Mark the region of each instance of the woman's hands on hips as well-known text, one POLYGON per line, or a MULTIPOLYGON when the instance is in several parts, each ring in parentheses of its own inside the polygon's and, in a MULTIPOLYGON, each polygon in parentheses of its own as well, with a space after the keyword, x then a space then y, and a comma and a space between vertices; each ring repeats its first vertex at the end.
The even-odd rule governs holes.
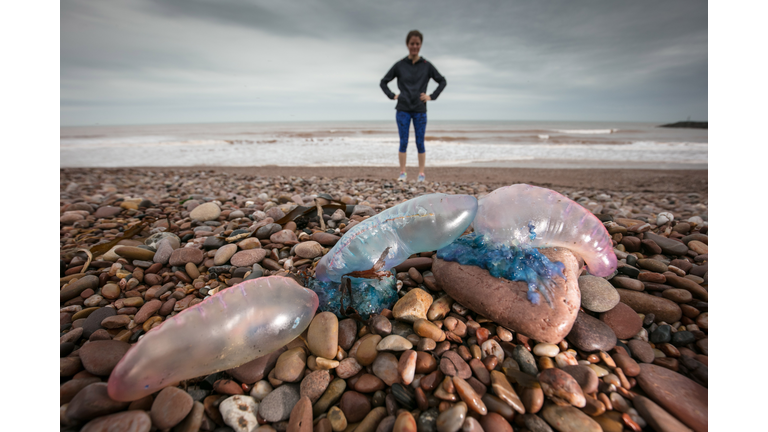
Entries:
MULTIPOLYGON (((423 102, 431 101, 432 100, 430 96, 425 93, 421 93, 420 96, 420 100, 423 102)), ((396 100, 398 100, 399 94, 396 94, 393 99, 396 100)))

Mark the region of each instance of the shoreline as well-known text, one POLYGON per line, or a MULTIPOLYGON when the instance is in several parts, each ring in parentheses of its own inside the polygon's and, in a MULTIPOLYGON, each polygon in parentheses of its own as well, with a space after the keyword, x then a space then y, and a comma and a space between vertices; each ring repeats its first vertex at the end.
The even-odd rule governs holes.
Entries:
MULTIPOLYGON (((427 182, 450 183, 450 182, 481 183, 491 186, 497 186, 523 183, 555 189, 563 188, 594 189, 634 192, 648 192, 691 193, 708 194, 708 169, 666 170, 641 169, 573 168, 566 169, 552 168, 534 168, 460 167, 426 167, 427 182)), ((236 175, 247 175, 265 177, 315 177, 395 181, 399 170, 396 166, 388 167, 368 167, 358 166, 350 167, 272 166, 247 167, 221 166, 95 168, 60 168, 60 176, 66 176, 70 173, 80 173, 101 172, 114 174, 144 172, 177 172, 181 173, 198 172, 212 172, 236 175)), ((414 186, 418 171, 417 167, 407 167, 408 184, 414 186)))
POLYGON ((706 171, 708 168, 708 163, 653 162, 637 161, 622 161, 589 160, 587 159, 574 161, 569 159, 532 159, 528 160, 515 160, 493 161, 484 162, 482 161, 465 163, 455 167, 513 168, 554 169, 592 169, 649 170, 658 171, 681 170, 685 171, 690 170, 702 170, 706 171))

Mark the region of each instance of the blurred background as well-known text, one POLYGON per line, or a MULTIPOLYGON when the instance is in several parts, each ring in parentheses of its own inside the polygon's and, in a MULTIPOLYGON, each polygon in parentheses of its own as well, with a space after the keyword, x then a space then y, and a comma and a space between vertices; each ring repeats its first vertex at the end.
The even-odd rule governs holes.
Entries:
MULTIPOLYGON (((687 120, 708 121, 708 4, 692 1, 630 3, 595 1, 534 3, 530 2, 396 1, 391 2, 305 1, 277 2, 234 0, 153 1, 147 0, 100 2, 68 0, 61 1, 60 166, 283 165, 391 165, 398 141, 394 105, 379 88, 379 81, 394 63, 407 55, 404 36, 414 28, 424 33, 421 55, 434 64, 449 84, 437 100, 428 104, 427 146, 431 164, 490 164, 505 166, 523 161, 579 160, 578 166, 619 164, 626 161, 694 168, 707 167, 707 129, 658 129, 657 125, 687 120)), ((396 79, 388 85, 397 93, 396 79)), ((431 81, 428 93, 438 85, 431 81)))

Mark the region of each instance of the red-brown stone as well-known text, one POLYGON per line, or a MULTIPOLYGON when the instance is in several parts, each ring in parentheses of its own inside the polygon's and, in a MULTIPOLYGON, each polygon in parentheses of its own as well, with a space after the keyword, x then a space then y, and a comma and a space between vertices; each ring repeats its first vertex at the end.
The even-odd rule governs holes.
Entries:
POLYGON ((343 412, 349 424, 362 421, 371 410, 371 404, 367 397, 362 394, 355 391, 347 391, 342 395, 339 406, 343 412))
POLYGON ((638 314, 630 307, 623 303, 619 302, 614 308, 600 315, 600 320, 607 324, 614 332, 618 339, 630 339, 639 332, 642 327, 642 320, 638 314))
POLYGON ((639 385, 647 395, 651 399, 688 426, 698 432, 708 431, 708 393, 706 388, 686 377, 663 367, 650 364, 639 364, 641 371, 636 378, 639 385))
POLYGON ((537 305, 532 304, 527 298, 528 286, 526 282, 515 282, 491 276, 488 271, 479 267, 444 261, 435 257, 432 270, 437 281, 444 291, 459 303, 478 313, 491 319, 498 324, 542 342, 558 343, 567 335, 576 319, 581 301, 578 279, 580 268, 574 254, 565 248, 550 249, 540 251, 551 260, 565 263, 566 282, 556 276, 553 296, 556 300, 552 308, 543 300, 537 305), (465 288, 472 285, 471 290, 465 288))

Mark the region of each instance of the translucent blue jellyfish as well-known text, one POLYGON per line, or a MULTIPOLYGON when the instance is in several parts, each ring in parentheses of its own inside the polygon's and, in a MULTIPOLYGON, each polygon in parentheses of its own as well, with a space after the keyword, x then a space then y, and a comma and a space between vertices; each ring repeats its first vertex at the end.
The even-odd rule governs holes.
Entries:
POLYGON ((478 207, 477 198, 467 195, 452 195, 436 193, 412 199, 388 209, 360 223, 347 232, 319 262, 315 270, 315 278, 320 281, 340 283, 343 276, 367 278, 385 276, 384 272, 403 262, 411 255, 422 252, 433 251, 448 245, 459 237, 470 225, 475 217, 478 207))
POLYGON ((159 326, 148 331, 122 358, 110 375, 107 388, 110 398, 119 401, 134 401, 181 381, 236 367, 278 349, 297 337, 308 327, 318 306, 318 296, 289 277, 270 276, 246 281, 223 290, 199 303, 167 319, 159 326))
POLYGON ((373 314, 380 314, 384 308, 391 309, 399 298, 397 294, 397 280, 394 276, 390 275, 380 278, 349 278, 350 286, 348 290, 339 283, 333 282, 323 282, 316 279, 310 279, 307 287, 316 293, 319 299, 319 305, 318 310, 322 312, 332 312, 340 318, 346 317, 349 306, 365 321, 373 314))
POLYGON ((549 189, 522 184, 497 189, 479 200, 477 213, 473 223, 474 233, 460 238, 450 245, 437 251, 438 258, 463 264, 475 265, 488 270, 491 275, 515 281, 524 281, 528 283, 528 299, 538 305, 540 295, 544 297, 548 304, 552 305, 553 276, 564 277, 562 263, 553 263, 539 252, 537 248, 566 247, 583 258, 591 275, 603 277, 610 275, 616 268, 616 260, 610 236, 601 221, 582 206, 562 195, 549 189))

